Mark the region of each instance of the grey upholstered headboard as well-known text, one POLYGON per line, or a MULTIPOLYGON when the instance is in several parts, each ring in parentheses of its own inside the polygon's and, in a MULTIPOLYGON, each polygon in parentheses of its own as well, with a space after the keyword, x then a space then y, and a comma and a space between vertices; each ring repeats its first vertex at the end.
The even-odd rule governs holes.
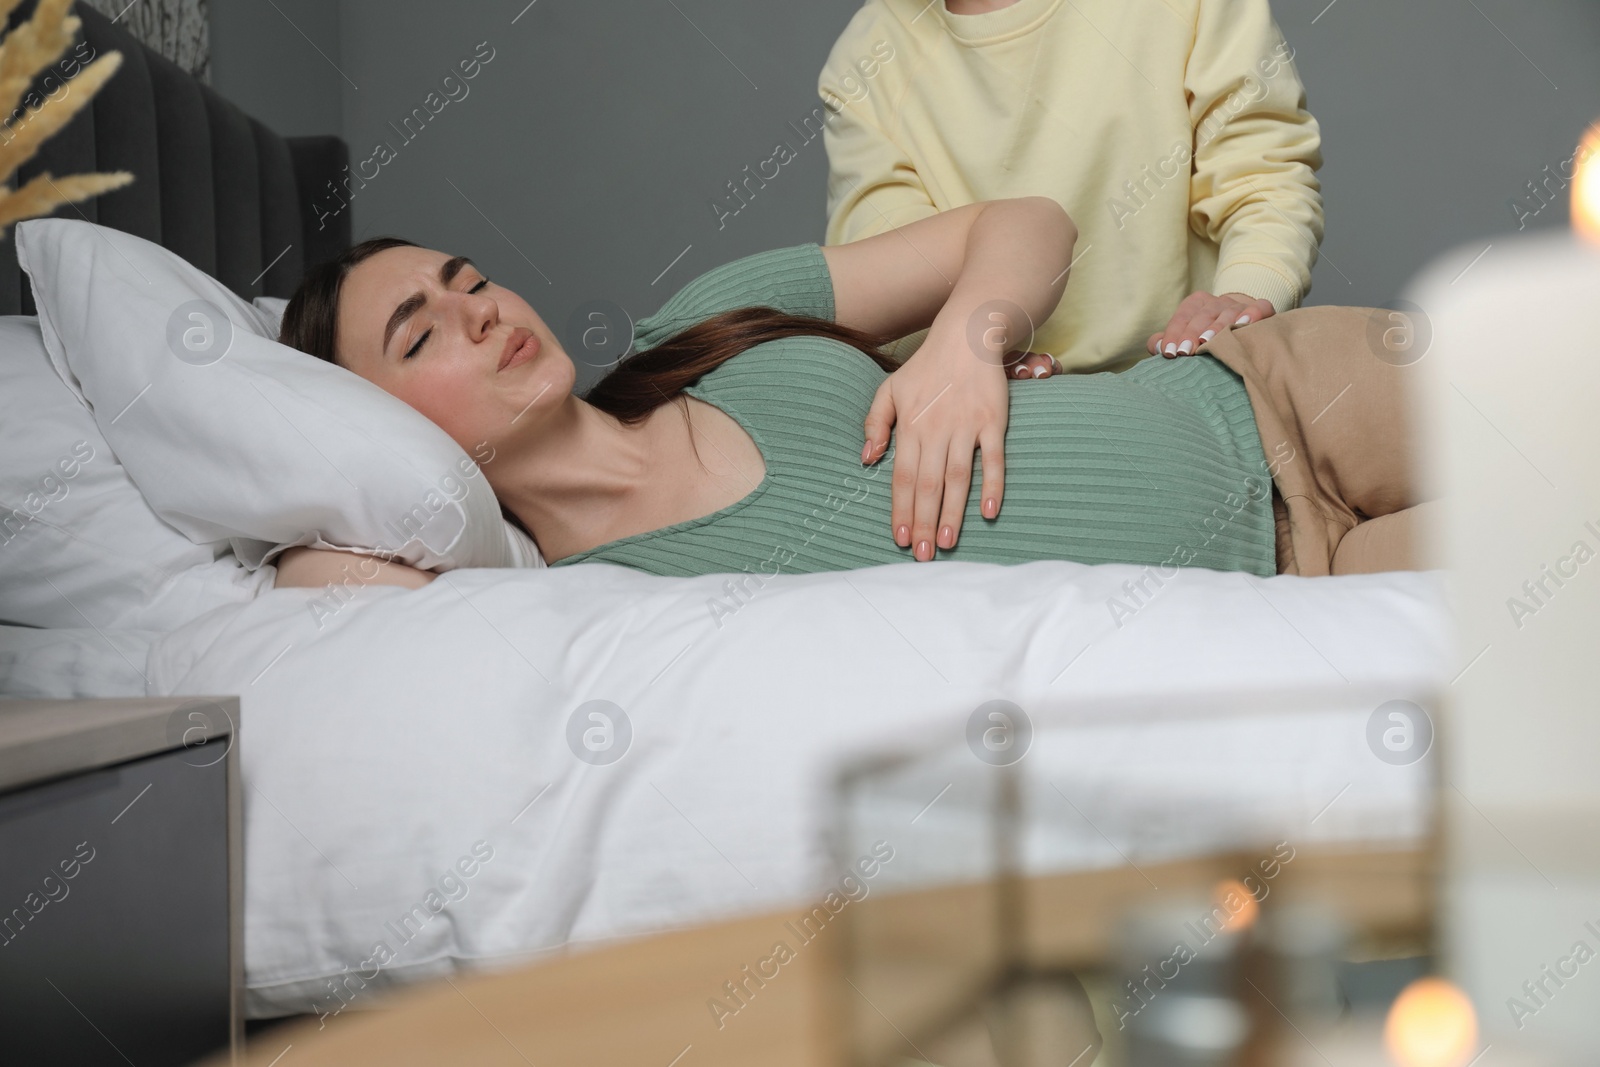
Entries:
MULTIPOLYGON (((345 141, 333 136, 282 138, 140 42, 94 9, 76 2, 72 12, 83 21, 78 40, 62 56, 89 59, 113 50, 122 53, 122 67, 72 122, 46 141, 12 179, 13 188, 44 170, 56 175, 126 169, 137 177, 133 183, 94 199, 59 208, 54 214, 110 226, 161 244, 223 282, 242 297, 289 296, 307 268, 335 255, 350 244, 349 212, 323 213, 322 227, 310 205, 317 199, 334 204, 328 183, 341 177, 349 159, 345 141)), ((10 232, 0 244, 0 314, 33 314, 35 310, 26 278, 18 266, 10 232)), ((60 94, 60 60, 37 79, 34 92, 60 94)), ((31 15, 35 3, 29 0, 9 16, 13 28, 31 15)))

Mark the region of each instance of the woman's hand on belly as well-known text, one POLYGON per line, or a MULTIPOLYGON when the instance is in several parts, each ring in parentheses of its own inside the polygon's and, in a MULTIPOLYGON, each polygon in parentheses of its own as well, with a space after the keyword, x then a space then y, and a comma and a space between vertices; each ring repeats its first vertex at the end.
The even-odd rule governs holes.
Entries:
POLYGON ((824 257, 841 267, 834 278, 837 320, 870 324, 868 332, 901 337, 933 312, 926 341, 878 389, 864 422, 863 464, 877 460, 889 446, 891 428, 898 424, 891 496, 891 530, 897 544, 912 547, 916 560, 932 560, 936 547, 954 548, 969 495, 975 448, 982 451, 982 515, 995 519, 1003 497, 1004 441, 1010 404, 1005 355, 1021 347, 1009 339, 1032 336, 1033 322, 1045 320, 1059 303, 1072 262, 1078 230, 1060 203, 1046 197, 1030 196, 966 205, 851 244, 824 257))
POLYGON ((913 548, 913 557, 921 562, 933 559, 936 547, 953 548, 958 538, 970 490, 973 450, 982 449, 982 514, 992 520, 998 513, 1004 490, 1004 438, 1010 409, 1007 370, 1001 361, 978 358, 961 340, 936 326, 910 359, 879 386, 865 421, 864 464, 878 459, 887 448, 891 429, 897 427, 891 486, 891 530, 896 544, 913 548))

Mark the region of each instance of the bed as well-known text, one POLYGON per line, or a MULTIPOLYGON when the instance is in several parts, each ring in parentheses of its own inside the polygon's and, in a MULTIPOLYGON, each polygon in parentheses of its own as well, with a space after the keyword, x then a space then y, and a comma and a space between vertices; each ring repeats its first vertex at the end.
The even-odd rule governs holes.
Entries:
MULTIPOLYGON (((4 512, 14 523, 0 549, 0 696, 238 695, 244 793, 246 1010, 253 1018, 369 1007, 382 986, 518 962, 612 939, 802 902, 830 877, 830 795, 839 767, 858 756, 960 731, 978 706, 1000 697, 1071 723, 1072 733, 1037 755, 1084 823, 1062 819, 1030 860, 1041 870, 1088 869, 1175 858, 1233 844, 1242 826, 1303 841, 1408 850, 1423 847, 1430 811, 1426 768, 1375 759, 1365 734, 1376 696, 1418 699, 1442 689, 1460 668, 1448 624, 1445 574, 1435 571, 1311 579, 1186 570, 1151 595, 1131 623, 1108 610, 1142 569, 1045 561, 1016 566, 905 563, 844 573, 775 576, 728 614, 726 575, 665 579, 604 564, 550 570, 524 557, 457 556, 440 579, 417 591, 350 583, 338 590, 274 590, 268 548, 292 536, 247 537, 225 524, 177 521, 182 491, 138 464, 137 416, 84 370, 96 353, 45 350, 51 329, 8 240, 0 264, 4 512), (1300 714, 1284 694, 1313 688, 1347 695, 1300 714)), ((287 297, 305 268, 349 244, 348 213, 321 227, 314 203, 348 158, 337 138, 282 139, 79 5, 87 40, 125 55, 124 71, 31 165, 56 171, 132 169, 142 180, 81 209, 96 253, 111 271, 138 238, 209 277, 239 332, 271 336, 274 297, 287 297)), ((952 804, 908 817, 900 884, 946 879, 960 813, 952 804)), ((35 279, 66 280, 90 254, 88 245, 50 271, 33 251, 23 257, 35 279)))

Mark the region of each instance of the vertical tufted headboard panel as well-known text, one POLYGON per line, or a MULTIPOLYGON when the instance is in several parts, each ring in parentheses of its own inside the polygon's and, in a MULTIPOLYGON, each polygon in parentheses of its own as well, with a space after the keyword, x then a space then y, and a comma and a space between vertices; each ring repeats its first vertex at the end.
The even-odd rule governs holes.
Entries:
MULTIPOLYGON (((97 56, 113 50, 123 54, 122 66, 85 109, 46 142, 12 179, 13 189, 44 170, 56 176, 95 171, 130 170, 137 178, 132 184, 82 203, 60 207, 54 214, 114 227, 164 245, 246 298, 290 295, 306 269, 336 254, 350 244, 349 213, 339 212, 320 224, 310 204, 342 175, 349 159, 346 144, 335 136, 282 138, 86 5, 76 2, 72 12, 83 21, 77 40, 54 65, 40 74, 24 104, 72 92, 71 76, 97 56)), ((35 308, 9 232, 0 245, 0 314, 33 314, 35 308)), ((9 16, 13 28, 31 16, 35 0, 28 0, 9 16)), ((27 119, 21 111, 4 118, 8 126, 27 119)))

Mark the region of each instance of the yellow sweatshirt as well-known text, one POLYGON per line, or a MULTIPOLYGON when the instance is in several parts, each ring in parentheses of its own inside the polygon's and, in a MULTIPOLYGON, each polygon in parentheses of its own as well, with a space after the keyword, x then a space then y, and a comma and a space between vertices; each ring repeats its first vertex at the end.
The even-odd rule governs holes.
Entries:
MULTIPOLYGON (((1051 352, 1068 371, 1122 370, 1145 356, 1146 337, 1163 329, 1183 298, 1197 289, 1264 296, 1280 311, 1295 307, 1306 294, 1322 233, 1320 132, 1267 0, 1026 0, 980 15, 950 15, 942 0, 866 0, 832 49, 817 85, 826 110, 824 142, 830 163, 826 244, 849 243, 973 201, 1032 195, 1052 196, 1070 213, 1080 233, 1065 294, 1051 318, 1037 325, 1032 350, 1051 352)), ((923 330, 895 348, 902 359, 926 336, 923 330)))

